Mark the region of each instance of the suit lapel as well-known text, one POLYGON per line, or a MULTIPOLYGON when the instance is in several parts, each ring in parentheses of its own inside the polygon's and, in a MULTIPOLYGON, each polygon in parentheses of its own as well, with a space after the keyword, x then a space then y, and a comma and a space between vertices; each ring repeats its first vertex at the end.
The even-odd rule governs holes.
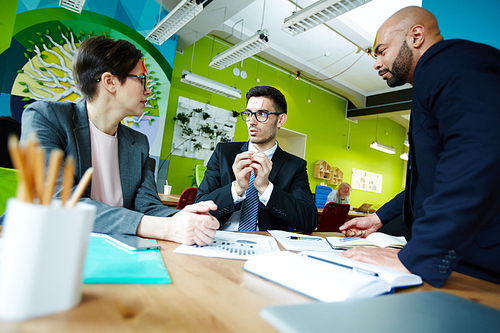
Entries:
POLYGON ((274 182, 274 180, 283 164, 283 159, 282 161, 283 153, 282 149, 278 146, 273 156, 272 160, 273 164, 272 169, 269 176, 269 180, 270 182, 274 182))
MULTIPOLYGON (((92 166, 91 161, 91 149, 90 130, 88 121, 88 115, 86 107, 86 103, 87 102, 83 101, 75 105, 75 111, 73 115, 73 120, 75 127, 73 130, 76 141, 77 156, 79 157, 79 162, 76 166, 75 175, 81 177, 86 170, 92 166)), ((90 197, 91 185, 90 183, 84 192, 84 196, 90 197)))
POLYGON ((124 207, 130 207, 132 204, 134 193, 129 189, 134 187, 141 182, 142 172, 141 173, 142 165, 142 153, 134 147, 135 139, 125 130, 124 125, 120 124, 118 127, 118 153, 120 173, 120 178, 122 189, 124 207))

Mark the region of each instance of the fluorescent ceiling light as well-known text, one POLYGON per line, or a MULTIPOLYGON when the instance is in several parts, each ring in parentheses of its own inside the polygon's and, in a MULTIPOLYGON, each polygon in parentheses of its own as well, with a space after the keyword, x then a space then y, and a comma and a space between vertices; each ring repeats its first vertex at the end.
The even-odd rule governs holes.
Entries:
POLYGON ((371 145, 369 146, 372 148, 383 152, 391 154, 395 154, 396 151, 394 147, 390 146, 380 143, 377 141, 373 141, 371 145))
POLYGON ((158 45, 162 44, 194 18, 197 15, 203 10, 203 5, 200 0, 181 0, 177 6, 158 24, 153 29, 146 37, 149 41, 158 45))
POLYGON ((268 35, 268 31, 265 29, 259 30, 256 34, 245 40, 237 44, 225 51, 221 53, 214 57, 209 66, 216 68, 221 69, 225 68, 233 64, 243 60, 253 55, 262 51, 270 46, 268 35))
POLYGON ((209 91, 234 99, 238 99, 241 98, 241 91, 233 87, 225 85, 216 81, 194 74, 186 70, 183 69, 181 79, 180 81, 200 88, 209 91))
POLYGON ((407 152, 405 152, 401 154, 400 157, 402 159, 408 161, 408 156, 407 152))
POLYGON ((67 9, 80 14, 86 1, 87 0, 60 0, 59 6, 63 8, 67 9))
POLYGON ((405 139, 404 144, 406 147, 410 147, 409 140, 407 139, 405 139))
POLYGON ((289 32, 294 36, 306 31, 314 27, 324 23, 341 15, 362 5, 371 1, 372 0, 319 0, 286 18, 281 29, 289 32))

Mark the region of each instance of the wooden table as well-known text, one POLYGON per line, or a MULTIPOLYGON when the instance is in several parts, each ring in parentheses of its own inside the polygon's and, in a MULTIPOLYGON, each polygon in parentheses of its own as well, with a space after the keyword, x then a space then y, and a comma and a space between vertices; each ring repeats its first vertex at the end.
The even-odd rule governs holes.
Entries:
MULTIPOLYGON (((264 306, 304 303, 313 303, 312 299, 294 292, 242 270, 243 261, 176 254, 171 252, 179 245, 171 242, 159 241, 162 247, 161 252, 173 282, 169 285, 84 285, 82 302, 74 308, 65 312, 33 319, 18 323, 10 323, 0 322, 0 332, 7 332, 150 332, 277 332, 274 328, 259 316, 259 312, 264 306)), ((479 302, 500 309, 500 285, 476 279, 454 272, 444 287, 439 290, 479 302)), ((425 283, 421 286, 405 289, 397 292, 417 292, 438 290, 425 283)), ((314 233, 321 236, 334 235, 334 233, 314 233)))
POLYGON ((180 196, 181 195, 174 194, 166 195, 162 193, 158 193, 163 205, 176 207, 178 202, 179 202, 180 196))

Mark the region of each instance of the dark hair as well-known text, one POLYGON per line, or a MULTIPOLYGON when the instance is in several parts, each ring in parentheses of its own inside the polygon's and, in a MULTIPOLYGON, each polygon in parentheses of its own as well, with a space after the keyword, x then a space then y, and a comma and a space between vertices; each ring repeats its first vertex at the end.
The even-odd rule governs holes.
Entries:
POLYGON ((138 62, 143 56, 141 52, 130 42, 123 40, 116 40, 103 36, 87 37, 81 44, 74 55, 73 62, 73 75, 76 87, 82 94, 83 98, 88 101, 93 100, 97 93, 97 81, 105 71, 117 76, 120 82, 124 83, 129 73, 134 69, 138 62))
POLYGON ((283 94, 277 89, 273 87, 267 86, 255 86, 248 91, 246 95, 247 101, 252 97, 264 97, 268 98, 273 102, 276 113, 277 112, 287 113, 287 105, 286 100, 283 94))

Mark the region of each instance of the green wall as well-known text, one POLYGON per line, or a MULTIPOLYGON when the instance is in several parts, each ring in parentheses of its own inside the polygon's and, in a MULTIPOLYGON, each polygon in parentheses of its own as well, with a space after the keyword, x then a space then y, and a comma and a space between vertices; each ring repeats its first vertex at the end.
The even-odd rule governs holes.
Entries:
MULTIPOLYGON (((194 73, 228 85, 234 85, 242 91, 242 97, 254 85, 271 85, 282 91, 288 101, 288 119, 284 127, 307 135, 306 158, 308 165, 308 172, 312 191, 322 180, 313 178, 314 163, 320 160, 325 160, 333 167, 339 167, 344 173, 344 181, 351 182, 352 167, 383 175, 383 189, 381 194, 357 190, 351 192, 351 204, 357 206, 367 201, 375 206, 383 204, 402 190, 404 163, 398 156, 406 150, 403 144, 406 135, 405 128, 391 120, 383 118, 377 119, 360 120, 356 123, 345 120, 346 100, 295 78, 286 71, 279 70, 276 66, 250 58, 243 61, 242 68, 239 63, 222 70, 215 69, 208 66, 213 56, 229 47, 210 37, 204 37, 195 43, 193 56, 193 46, 176 55, 170 92, 161 158, 165 159, 170 154, 178 97, 182 96, 229 110, 242 111, 246 106, 246 99, 233 100, 180 82, 181 70, 190 70, 194 73), (389 155, 372 149, 368 146, 376 138, 381 142, 395 147, 398 152, 394 155, 389 155), (235 66, 247 72, 248 78, 235 77, 232 72, 235 66), (350 122, 349 150, 345 149, 347 142, 349 124, 350 122)), ((172 155, 168 158, 170 162, 167 180, 172 187, 172 193, 178 194, 191 185, 195 165, 204 161, 172 155)), ((240 118, 236 124, 234 141, 247 141, 246 126, 240 118)))

